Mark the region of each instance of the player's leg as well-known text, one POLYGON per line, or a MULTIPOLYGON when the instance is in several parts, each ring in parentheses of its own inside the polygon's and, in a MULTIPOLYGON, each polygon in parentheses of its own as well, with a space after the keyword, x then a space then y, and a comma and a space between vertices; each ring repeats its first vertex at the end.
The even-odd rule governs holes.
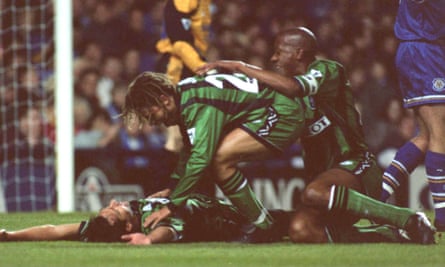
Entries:
POLYGON ((330 242, 337 243, 414 243, 408 236, 404 230, 395 227, 391 225, 383 224, 384 225, 376 224, 372 224, 370 225, 360 225, 346 226, 329 225, 326 227, 330 242))
POLYGON ((428 131, 424 122, 420 119, 417 111, 415 109, 415 114, 419 130, 418 134, 399 149, 394 158, 383 174, 382 191, 380 199, 381 201, 386 202, 389 197, 399 188, 401 184, 407 183, 409 176, 418 165, 424 162, 426 152, 428 144, 428 131))
POLYGON ((238 162, 262 159, 270 157, 274 154, 279 154, 287 147, 294 142, 301 133, 303 129, 303 110, 298 103, 282 95, 276 94, 274 105, 267 108, 266 112, 257 113, 253 112, 249 118, 243 123, 241 127, 235 129, 223 138, 213 159, 212 168, 216 175, 216 180, 218 185, 222 191, 242 213, 246 215, 253 224, 262 229, 267 229, 271 227, 273 221, 270 215, 254 194, 246 178, 237 168, 238 162))
POLYGON ((410 242, 410 240, 405 237, 396 227, 388 225, 378 225, 356 226, 345 223, 338 224, 330 222, 328 217, 320 220, 320 211, 312 208, 304 207, 298 210, 291 219, 291 222, 289 228, 289 236, 291 241, 295 243, 372 243, 377 242, 400 243, 410 242))
POLYGON ((429 142, 428 149, 425 156, 425 165, 428 181, 434 204, 435 216, 435 224, 439 231, 445 231, 445 104, 439 104, 437 105, 423 105, 418 108, 419 114, 421 118, 424 122, 428 129, 429 137, 429 142))
POLYGON ((366 159, 367 160, 357 161, 355 166, 351 165, 351 170, 342 169, 338 168, 329 170, 321 174, 316 180, 309 184, 303 193, 303 204, 308 206, 317 208, 321 210, 328 210, 328 214, 334 215, 330 218, 340 218, 346 215, 352 215, 361 218, 366 218, 384 224, 390 224, 398 228, 407 229, 413 241, 421 243, 430 243, 434 242, 434 231, 429 222, 423 214, 418 214, 411 209, 394 206, 379 201, 375 199, 380 195, 381 173, 374 160, 366 159), (359 169, 361 174, 355 175, 359 169))
POLYGON ((248 182, 247 178, 243 175, 237 167, 237 163, 265 157, 270 154, 270 150, 244 130, 237 128, 225 136, 220 145, 212 163, 212 170, 214 171, 216 182, 222 191, 239 210, 254 224, 258 227, 264 229, 269 228, 273 221, 270 215, 261 203, 256 197, 248 182))
POLYGON ((362 218, 366 218, 381 224, 388 224, 407 230, 408 234, 413 242, 424 244, 431 244, 435 242, 434 237, 435 230, 429 221, 423 213, 413 211, 411 209, 399 207, 384 203, 364 195, 356 191, 343 186, 333 185, 332 187, 330 203, 328 207, 329 212, 342 214, 345 213, 358 216, 362 218))
MULTIPOLYGON (((424 101, 423 97, 426 93, 426 89, 431 87, 423 82, 434 73, 418 62, 423 60, 426 55, 423 55, 422 50, 424 50, 424 44, 419 44, 401 43, 397 51, 396 60, 398 75, 399 86, 405 102, 404 105, 405 108, 410 108, 424 101)), ((418 122, 419 131, 418 135, 400 148, 397 154, 389 167, 385 170, 383 178, 381 200, 385 202, 394 191, 398 188, 400 184, 404 183, 411 172, 419 163, 423 162, 428 143, 428 130, 423 122, 420 118, 418 113, 414 108, 417 124, 418 122)))

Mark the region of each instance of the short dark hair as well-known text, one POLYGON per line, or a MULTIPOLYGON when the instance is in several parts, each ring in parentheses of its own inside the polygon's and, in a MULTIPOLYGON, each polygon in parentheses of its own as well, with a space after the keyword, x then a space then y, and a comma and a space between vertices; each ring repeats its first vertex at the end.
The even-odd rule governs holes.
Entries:
POLYGON ((113 224, 110 223, 107 219, 102 216, 91 217, 86 223, 85 228, 82 232, 83 241, 90 242, 124 242, 121 238, 122 235, 127 233, 126 228, 126 223, 123 221, 118 221, 113 224))

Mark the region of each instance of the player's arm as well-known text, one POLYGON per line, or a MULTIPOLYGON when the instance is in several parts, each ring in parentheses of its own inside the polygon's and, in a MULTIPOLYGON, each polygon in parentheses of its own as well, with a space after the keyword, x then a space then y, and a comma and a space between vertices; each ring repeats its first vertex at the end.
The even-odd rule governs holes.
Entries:
POLYGON ((181 205, 193 191, 197 182, 201 179, 206 168, 210 166, 211 162, 216 151, 219 140, 221 136, 222 128, 222 124, 224 121, 225 114, 221 111, 217 109, 206 105, 198 104, 194 104, 185 110, 186 113, 191 114, 192 119, 186 123, 186 128, 190 142, 192 145, 190 154, 185 166, 184 171, 170 197, 173 206, 177 206, 181 205))
POLYGON ((176 240, 177 236, 175 231, 171 227, 167 226, 158 226, 146 235, 142 233, 134 233, 121 236, 128 244, 135 245, 149 245, 161 243, 166 243, 171 242, 176 240))
POLYGON ((190 155, 184 166, 183 175, 179 178, 176 186, 170 195, 171 202, 166 206, 159 210, 153 213, 144 220, 144 227, 153 227, 166 218, 172 215, 178 207, 182 205, 188 197, 194 190, 198 182, 202 177, 205 170, 210 164, 217 147, 218 141, 220 137, 224 114, 220 111, 214 108, 200 104, 195 104, 186 109, 185 113, 194 118, 186 124, 190 142, 192 146, 190 155))
POLYGON ((0 241, 44 241, 67 240, 77 240, 79 235, 78 232, 81 223, 72 223, 74 224, 50 225, 45 225, 35 226, 15 231, 4 231, 0 232, 0 241))
POLYGON ((259 81, 268 85, 273 89, 281 93, 291 97, 300 97, 304 95, 304 91, 301 84, 293 78, 287 77, 277 73, 270 71, 265 70, 253 65, 248 64, 241 61, 222 60, 205 64, 197 69, 197 73, 201 75, 208 71, 212 69, 223 69, 227 70, 231 72, 239 72, 244 74, 252 78, 255 78, 259 81))

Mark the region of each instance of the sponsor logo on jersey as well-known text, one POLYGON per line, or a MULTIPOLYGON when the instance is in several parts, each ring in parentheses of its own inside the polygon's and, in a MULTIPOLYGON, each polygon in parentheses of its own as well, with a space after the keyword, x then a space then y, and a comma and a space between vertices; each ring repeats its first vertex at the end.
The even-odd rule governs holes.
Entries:
POLYGON ((196 128, 191 128, 187 130, 189 140, 191 145, 195 144, 194 143, 195 137, 195 132, 196 128))
POLYGON ((319 134, 328 127, 331 123, 329 119, 325 116, 323 116, 315 122, 308 126, 308 135, 310 136, 314 136, 319 134))
POLYGON ((264 126, 257 131, 257 134, 260 136, 267 136, 271 133, 270 132, 277 122, 278 122, 279 118, 279 117, 276 111, 272 106, 268 107, 268 111, 269 111, 267 119, 264 126))
POLYGON ((439 92, 441 92, 445 90, 445 78, 434 78, 432 82, 433 86, 433 90, 439 92))

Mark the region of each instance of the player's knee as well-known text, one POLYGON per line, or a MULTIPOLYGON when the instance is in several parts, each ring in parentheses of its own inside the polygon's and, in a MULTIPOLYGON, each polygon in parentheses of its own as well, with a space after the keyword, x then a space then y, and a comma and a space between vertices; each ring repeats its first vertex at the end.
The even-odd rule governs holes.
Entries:
POLYGON ((305 205, 310 205, 308 206, 314 205, 319 202, 319 198, 320 199, 322 194, 321 194, 320 190, 317 187, 311 186, 310 185, 303 191, 302 196, 302 203, 305 205))
POLYGON ((231 160, 229 155, 223 151, 217 151, 213 158, 212 164, 212 168, 214 172, 216 177, 215 178, 218 182, 222 179, 226 178, 232 174, 235 167, 235 163, 234 165, 231 160))

